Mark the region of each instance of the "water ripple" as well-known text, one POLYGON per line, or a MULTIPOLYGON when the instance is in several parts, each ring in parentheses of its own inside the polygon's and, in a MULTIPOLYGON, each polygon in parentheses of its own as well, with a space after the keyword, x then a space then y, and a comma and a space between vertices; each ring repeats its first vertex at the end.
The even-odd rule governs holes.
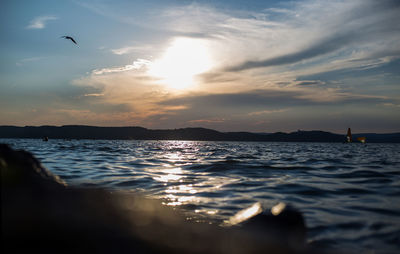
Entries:
POLYGON ((45 143, 39 140, 17 139, 5 139, 0 142, 9 144, 15 148, 28 150, 35 154, 45 166, 70 184, 86 187, 101 187, 131 191, 138 191, 155 198, 159 198, 165 205, 178 206, 185 209, 189 220, 219 223, 258 200, 270 207, 278 201, 288 202, 301 210, 305 216, 309 232, 309 242, 315 246, 322 246, 332 249, 384 252, 395 253, 400 247, 400 144, 368 144, 364 145, 348 144, 306 143, 211 142, 173 141, 133 141, 51 140, 45 143))

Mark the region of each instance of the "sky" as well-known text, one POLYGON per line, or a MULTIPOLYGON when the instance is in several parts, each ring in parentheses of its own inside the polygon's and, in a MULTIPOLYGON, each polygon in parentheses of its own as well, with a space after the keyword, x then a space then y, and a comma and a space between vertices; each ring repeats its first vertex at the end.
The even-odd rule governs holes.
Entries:
POLYGON ((334 0, 330 1, 314 0, 291 1, 227 0, 204 1, 166 0, 133 1, 109 0, 38 1, 22 0, 4 1, 0 1, 0 125, 32 126, 51 125, 140 126, 152 129, 169 129, 189 127, 201 127, 224 131, 274 132, 278 131, 317 130, 345 133, 350 126, 354 132, 400 132, 400 0, 334 0), (60 37, 65 35, 72 36, 78 44, 60 37))

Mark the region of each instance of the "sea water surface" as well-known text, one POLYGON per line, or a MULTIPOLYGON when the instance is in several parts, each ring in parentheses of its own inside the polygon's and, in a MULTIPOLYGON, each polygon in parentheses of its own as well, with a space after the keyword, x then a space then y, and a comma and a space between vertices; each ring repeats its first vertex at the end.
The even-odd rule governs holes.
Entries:
POLYGON ((71 185, 86 186, 98 186, 112 189, 139 192, 151 197, 160 199, 166 205, 185 209, 188 219, 192 220, 218 224, 227 219, 238 211, 260 201, 266 207, 271 207, 280 201, 291 204, 304 214, 308 230, 308 242, 315 246, 321 246, 330 250, 370 253, 398 253, 400 249, 400 144, 291 143, 164 141, 51 140, 47 142, 29 139, 0 139, 0 142, 9 144, 16 149, 24 149, 31 152, 41 161, 43 165, 71 185))

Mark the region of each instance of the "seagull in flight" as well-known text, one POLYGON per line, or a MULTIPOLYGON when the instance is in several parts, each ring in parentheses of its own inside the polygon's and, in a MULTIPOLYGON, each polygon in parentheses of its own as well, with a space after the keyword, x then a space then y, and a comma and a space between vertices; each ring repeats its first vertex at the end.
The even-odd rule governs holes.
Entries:
POLYGON ((77 45, 77 43, 72 37, 68 36, 62 36, 59 38, 63 38, 71 40, 71 41, 77 45))

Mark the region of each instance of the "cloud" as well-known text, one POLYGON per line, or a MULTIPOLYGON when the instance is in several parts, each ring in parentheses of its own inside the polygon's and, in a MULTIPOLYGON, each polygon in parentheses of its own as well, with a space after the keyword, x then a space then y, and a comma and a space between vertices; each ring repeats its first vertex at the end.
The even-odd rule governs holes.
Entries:
POLYGON ((199 124, 208 123, 222 123, 226 121, 226 119, 222 118, 213 118, 209 119, 201 119, 191 120, 187 122, 190 123, 201 123, 199 124))
MULTIPOLYGON (((350 118, 354 123, 360 119, 373 119, 372 115, 368 115, 367 106, 381 104, 392 100, 381 96, 369 96, 346 93, 339 90, 315 89, 294 89, 285 91, 266 89, 235 93, 209 94, 195 94, 178 96, 167 98, 158 103, 159 107, 186 106, 173 114, 167 115, 161 113, 150 117, 154 126, 161 128, 165 126, 202 126, 226 131, 239 130, 264 131, 268 130, 279 131, 295 130, 299 128, 308 129, 340 130, 350 118), (331 112, 339 112, 340 116, 332 117, 331 112), (342 108, 352 109, 350 111, 342 108)), ((385 120, 386 122, 394 122, 385 120)))
POLYGON ((46 16, 41 16, 37 17, 30 21, 29 25, 25 28, 30 29, 41 29, 45 28, 47 22, 51 20, 56 20, 59 18, 53 15, 48 15, 46 16))
POLYGON ((128 46, 120 48, 115 49, 111 49, 111 51, 113 54, 120 55, 128 54, 134 52, 139 52, 148 51, 152 49, 153 48, 147 45, 143 45, 145 46, 128 46))
POLYGON ((270 8, 259 12, 231 11, 225 10, 221 12, 211 7, 198 4, 193 4, 163 11, 161 15, 165 29, 190 36, 193 34, 202 35, 211 42, 213 54, 217 60, 218 64, 213 72, 238 72, 246 70, 263 69, 268 68, 268 72, 291 70, 293 75, 344 68, 375 68, 400 57, 398 43, 400 39, 400 29, 398 25, 400 21, 400 5, 398 1, 386 0, 377 2, 372 0, 334 1, 308 0, 283 4, 277 8, 270 8))
POLYGON ((174 106, 181 105, 185 105, 188 109, 197 111, 199 109, 202 111, 226 109, 234 111, 237 110, 252 110, 248 113, 258 114, 256 112, 277 112, 284 107, 315 106, 343 104, 352 104, 356 103, 360 104, 379 103, 387 102, 387 98, 382 96, 371 96, 346 93, 336 89, 293 89, 279 90, 275 89, 253 90, 237 93, 203 94, 195 94, 172 98, 160 102, 160 105, 174 106), (254 109, 261 109, 268 108, 268 110, 254 111, 254 109))
MULTIPOLYGON (((377 53, 386 49, 385 52, 392 50, 395 55, 398 56, 398 44, 393 44, 394 40, 398 42, 400 38, 399 33, 400 12, 399 3, 395 1, 383 1, 378 3, 371 1, 353 1, 349 4, 345 4, 334 0, 323 8, 320 1, 306 1, 296 5, 296 11, 294 16, 285 16, 286 21, 280 20, 287 27, 289 32, 296 30, 303 32, 303 36, 298 37, 296 33, 290 34, 286 34, 286 41, 282 42, 292 44, 292 49, 276 56, 270 57, 260 60, 247 60, 241 63, 226 68, 227 71, 240 71, 249 69, 302 63, 307 60, 312 60, 318 57, 335 53, 337 57, 347 58, 345 50, 357 50, 368 49, 370 56, 374 55, 375 60, 379 57, 377 53), (295 44, 302 45, 295 48, 295 44), (320 27, 315 27, 316 23, 320 27)), ((364 58, 360 58, 356 61, 352 61, 352 66, 361 65, 370 58, 367 56, 364 58)), ((372 67, 380 64, 376 60, 374 65, 366 65, 372 67)), ((268 51, 268 46, 264 48, 268 51)))
POLYGON ((326 82, 318 80, 304 80, 306 81, 302 81, 296 84, 298 86, 318 86, 325 85, 326 83, 326 82))
MULTIPOLYGON (((359 67, 374 68, 392 60, 394 56, 400 56, 399 52, 398 43, 400 36, 398 24, 400 23, 399 2, 395 0, 385 0, 377 2, 372 0, 361 0, 347 1, 335 0, 327 2, 320 0, 306 0, 304 1, 277 4, 272 8, 259 11, 229 10, 228 8, 221 11, 209 6, 197 3, 181 6, 175 6, 157 11, 145 11, 146 22, 141 22, 141 26, 162 30, 164 35, 171 36, 201 37, 209 41, 211 52, 216 60, 216 71, 224 71, 235 72, 262 68, 287 67, 293 65, 307 72, 311 69, 318 68, 328 70, 334 68, 354 68, 359 67), (354 52, 362 53, 355 59, 354 52)), ((138 26, 138 21, 131 23, 132 17, 126 16, 122 10, 119 16, 115 7, 102 4, 86 3, 81 5, 105 16, 116 17, 122 22, 138 26)), ((128 45, 120 48, 112 49, 113 54, 121 55, 137 52, 149 51, 149 46, 128 45)), ((151 47, 154 52, 156 47, 151 47)))
POLYGON ((120 122, 120 125, 136 125, 149 126, 149 120, 155 115, 170 115, 185 108, 184 106, 166 105, 161 107, 155 103, 169 97, 168 93, 150 77, 146 74, 149 61, 142 59, 138 59, 130 65, 99 69, 94 70, 86 76, 73 80, 72 84, 77 87, 84 88, 91 88, 82 90, 81 96, 77 97, 78 103, 83 105, 82 109, 90 109, 92 120, 98 115, 98 119, 110 123, 114 120, 113 126, 120 122))
POLYGON ((400 108, 400 104, 388 103, 384 103, 381 105, 388 107, 400 108))
POLYGON ((264 111, 251 112, 247 114, 250 116, 262 115, 276 113, 280 113, 290 110, 286 108, 286 109, 269 110, 262 110, 264 111))
POLYGON ((350 34, 346 34, 339 36, 333 36, 329 38, 320 41, 306 49, 296 52, 276 57, 271 58, 264 60, 259 60, 247 61, 243 63, 226 69, 228 71, 240 71, 248 69, 264 67, 275 66, 297 63, 301 61, 305 60, 329 53, 333 52, 339 49, 353 41, 354 39, 360 37, 352 33, 350 34))
POLYGON ((115 67, 108 68, 96 69, 92 71, 92 74, 99 75, 110 73, 115 73, 141 69, 151 64, 151 61, 144 59, 137 59, 137 60, 133 62, 133 64, 123 66, 115 67))
POLYGON ((89 94, 84 94, 85 97, 97 97, 104 96, 104 94, 102 93, 91 93, 89 94))

